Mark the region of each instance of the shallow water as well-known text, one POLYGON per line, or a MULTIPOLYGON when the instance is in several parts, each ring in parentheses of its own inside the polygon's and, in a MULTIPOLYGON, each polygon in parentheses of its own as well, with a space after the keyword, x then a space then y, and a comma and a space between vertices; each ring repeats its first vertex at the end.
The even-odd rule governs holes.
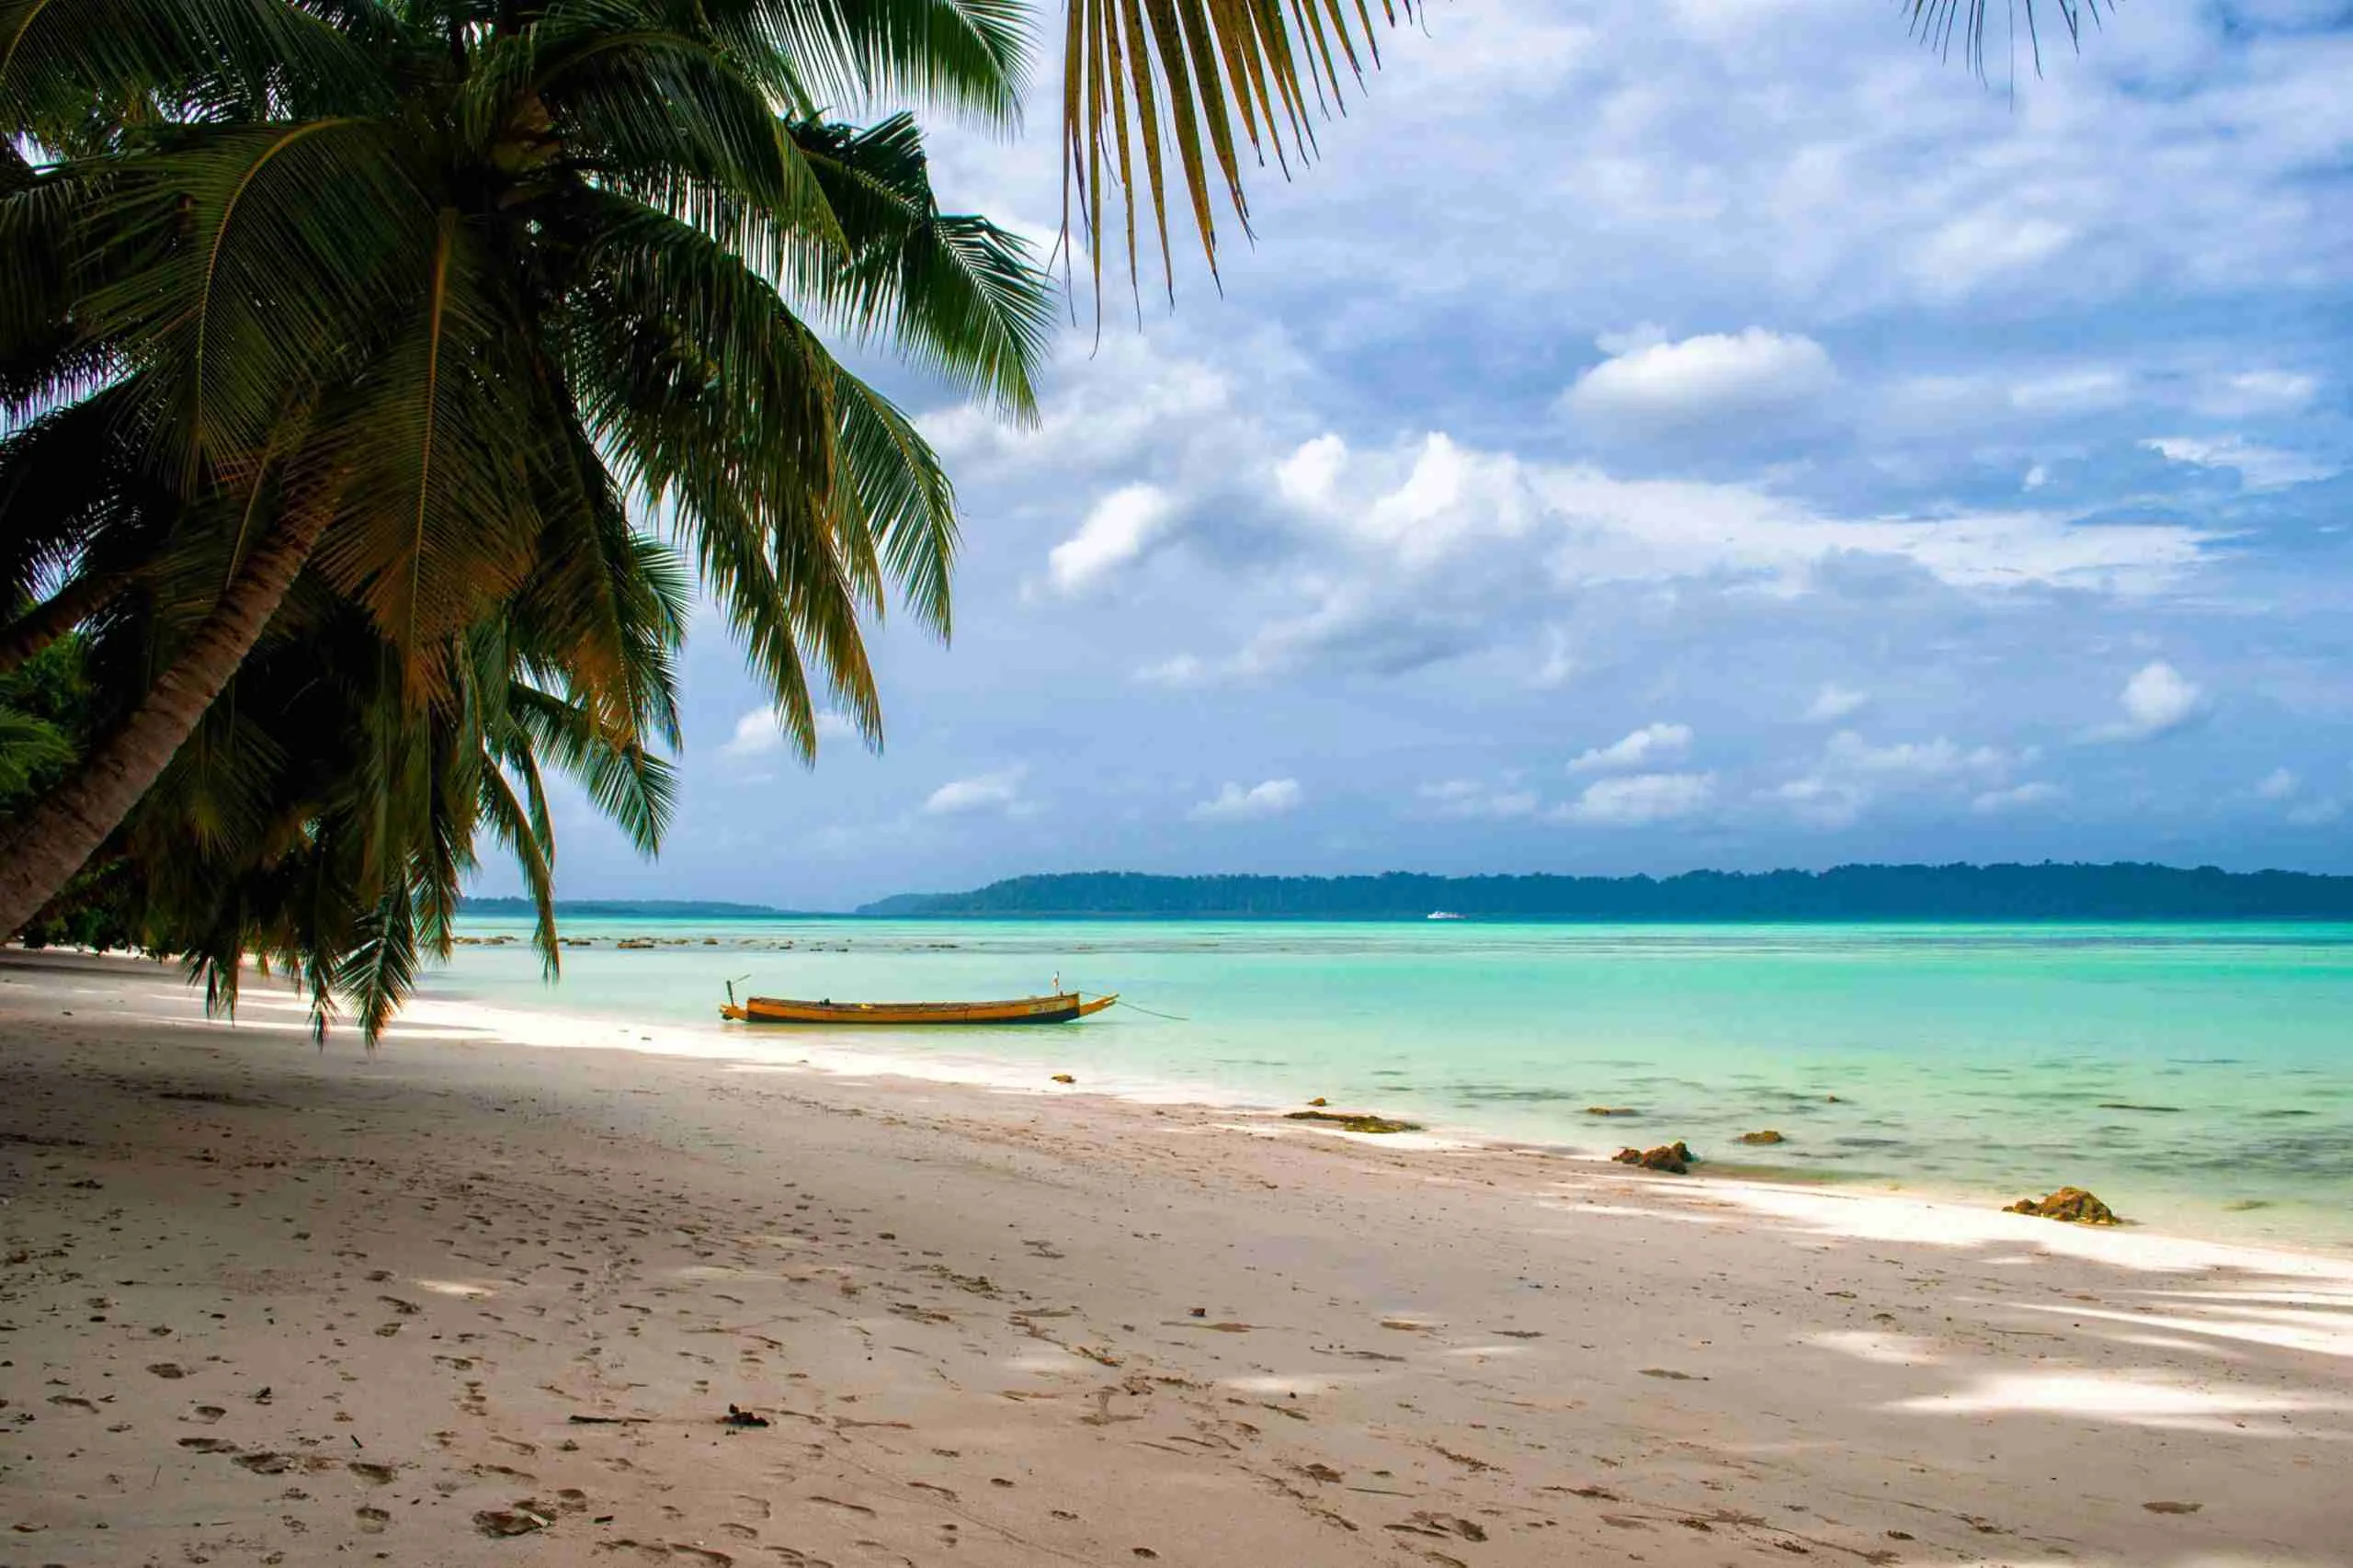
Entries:
MULTIPOLYGON (((2353 1249, 2353 925, 1671 926, 1046 922, 665 922, 571 921, 563 982, 546 988, 526 947, 468 947, 424 983, 426 996, 684 1026, 716 1054, 778 1062, 846 1045, 989 1081, 1028 1083, 1069 1071, 1086 1087, 1275 1105, 1318 1096, 1459 1131, 1593 1151, 1682 1138, 1715 1166, 2002 1200, 2067 1183, 2093 1187, 2125 1215, 2196 1233, 2353 1249), (1042 993, 1057 971, 1068 987, 1122 993, 1131 1006, 1064 1028, 806 1031, 722 1027, 713 1016, 726 979, 759 994, 855 1000, 983 998, 1042 993), (625 935, 689 938, 689 945, 620 951, 611 942, 625 935), (1754 1150, 1735 1138, 1768 1127, 1790 1141, 1754 1150), (1633 1107, 1640 1115, 1600 1119, 1586 1106, 1633 1107)), ((472 920, 468 936, 524 935, 522 922, 472 920)))

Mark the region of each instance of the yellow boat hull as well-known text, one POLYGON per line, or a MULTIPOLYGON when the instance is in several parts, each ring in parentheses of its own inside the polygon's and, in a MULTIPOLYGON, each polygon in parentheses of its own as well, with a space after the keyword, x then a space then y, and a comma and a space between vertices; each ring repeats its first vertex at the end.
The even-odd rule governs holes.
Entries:
POLYGON ((740 1005, 732 1003, 720 1008, 722 1018, 736 1022, 818 1025, 995 1025, 1068 1022, 1103 1011, 1119 1000, 1115 994, 1086 1000, 1078 994, 1061 994, 1006 1001, 959 1003, 844 1003, 748 997, 740 1005))

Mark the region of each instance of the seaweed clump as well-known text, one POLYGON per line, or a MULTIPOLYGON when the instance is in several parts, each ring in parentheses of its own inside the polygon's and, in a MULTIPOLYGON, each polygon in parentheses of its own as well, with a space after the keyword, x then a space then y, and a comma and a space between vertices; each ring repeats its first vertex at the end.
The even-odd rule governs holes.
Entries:
POLYGON ((2062 1187, 2040 1199, 2024 1199, 2005 1208, 2004 1211, 2075 1223, 2113 1226, 2123 1223, 2110 1208, 2088 1190, 2070 1186, 2062 1187))
POLYGON ((1387 1134, 1418 1131, 1423 1129, 1420 1124, 1364 1112, 1311 1109, 1287 1113, 1286 1119, 1332 1125, 1345 1131, 1362 1133, 1387 1134))
POLYGON ((1682 1140, 1670 1144, 1654 1147, 1646 1151, 1630 1147, 1621 1149, 1612 1158, 1618 1163, 1646 1169, 1676 1174, 1688 1174, 1690 1165, 1698 1160, 1682 1140))

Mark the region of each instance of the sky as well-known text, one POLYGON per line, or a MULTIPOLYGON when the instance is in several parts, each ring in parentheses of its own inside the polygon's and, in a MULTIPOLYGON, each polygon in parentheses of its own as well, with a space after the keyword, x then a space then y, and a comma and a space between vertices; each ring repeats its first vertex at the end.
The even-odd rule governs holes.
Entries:
MULTIPOLYGON (((559 821, 564 895, 729 898, 817 909, 1047 870, 1651 873, 1895 860, 2097 858, 2353 871, 2353 6, 2341 0, 2131 0, 2083 45, 2010 73, 1997 35, 1985 84, 1908 38, 1899 7, 1869 0, 1449 0, 1384 43, 1384 64, 1300 176, 1256 180, 1251 243, 1228 233, 1221 284, 1180 261, 1175 293, 1080 302, 1044 381, 1042 424, 1013 430, 911 372, 866 360, 944 455, 965 514, 952 644, 896 616, 874 633, 888 731, 879 755, 829 721, 813 769, 785 748, 718 617, 699 618, 685 660, 681 812, 659 862, 642 862, 573 798, 559 821)), ((938 128, 933 177, 945 200, 1050 241, 1061 201, 1051 91, 1017 142, 938 128)))

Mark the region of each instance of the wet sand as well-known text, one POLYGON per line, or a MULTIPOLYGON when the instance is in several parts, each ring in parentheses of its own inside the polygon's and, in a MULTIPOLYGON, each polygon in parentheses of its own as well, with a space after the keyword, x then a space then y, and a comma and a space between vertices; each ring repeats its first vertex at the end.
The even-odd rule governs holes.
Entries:
POLYGON ((1525 1151, 1407 1148, 1211 1108, 1136 1107, 1073 1089, 1030 1095, 403 1031, 371 1058, 346 1039, 316 1052, 289 1011, 256 994, 238 1028, 206 1024, 175 975, 130 962, 6 953, 0 975, 0 1568, 108 1563, 1234 1564, 1892 1563, 2353 1563, 2353 1259, 2214 1245, 1888 1199, 1646 1175, 1525 1151))

